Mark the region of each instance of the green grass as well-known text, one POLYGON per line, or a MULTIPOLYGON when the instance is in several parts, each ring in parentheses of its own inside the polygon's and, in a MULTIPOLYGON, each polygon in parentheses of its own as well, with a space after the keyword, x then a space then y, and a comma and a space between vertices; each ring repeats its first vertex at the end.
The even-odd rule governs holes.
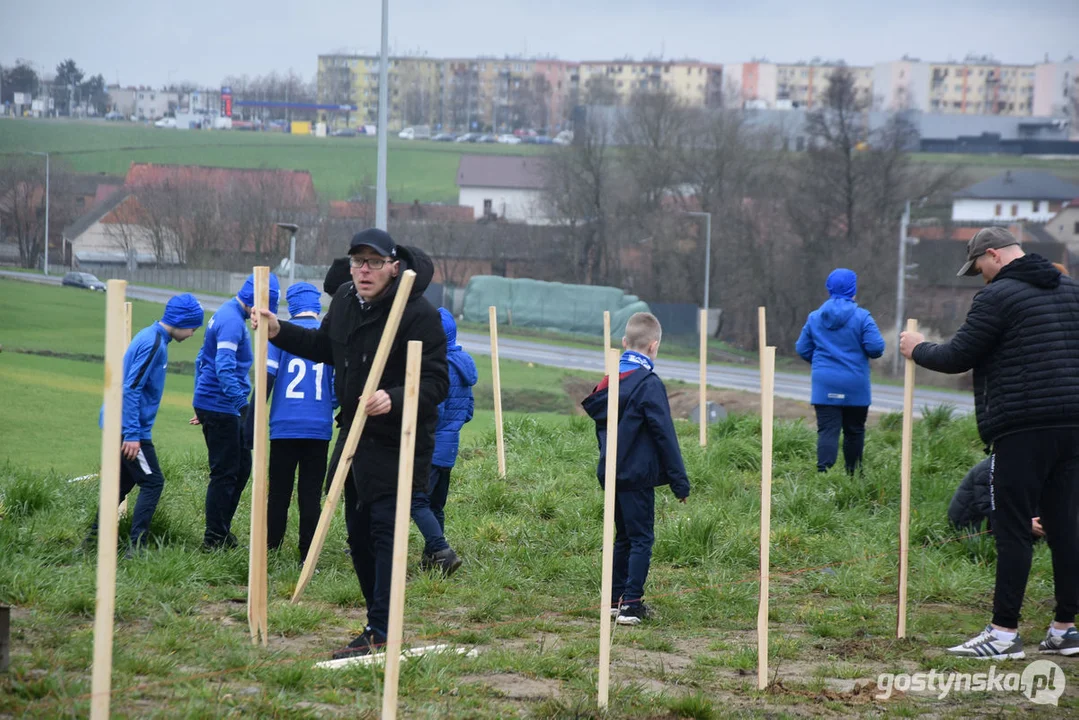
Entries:
MULTIPOLYGON (((780 682, 764 694, 755 690, 760 439, 760 419, 736 415, 710 428, 708 448, 699 448, 694 424, 678 423, 680 442, 694 490, 683 506, 663 489, 656 494, 656 540, 647 594, 660 619, 648 626, 614 629, 610 718, 858 715, 976 717, 1021 711, 1038 718, 1079 712, 1079 672, 1063 658, 1068 687, 1060 708, 1033 706, 1017 695, 907 696, 880 703, 841 687, 875 683, 879 672, 923 670, 985 671, 984 664, 945 658, 939 649, 962 640, 985 622, 992 594, 994 550, 988 538, 957 539, 946 524, 946 507, 955 485, 982 452, 973 421, 938 412, 914 426, 908 639, 894 640, 900 422, 890 415, 867 438, 865 475, 815 472, 815 434, 802 423, 776 423, 774 459, 770 666, 780 682)), ((478 647, 476 659, 430 656, 401 666, 401 716, 452 718, 600 718, 595 707, 602 496, 595 480, 595 428, 589 419, 548 413, 509 413, 506 426, 507 479, 498 479, 492 413, 481 408, 467 428, 453 480, 447 519, 448 538, 467 563, 450 581, 417 572, 419 534, 411 530, 405 625, 406 644, 455 643, 478 647)), ((172 374, 155 435, 167 481, 151 530, 155 544, 146 556, 118 564, 112 711, 116 717, 377 717, 382 671, 356 668, 332 673, 311 667, 363 626, 362 599, 344 546, 344 523, 336 517, 316 575, 299 606, 287 602, 297 577, 295 514, 282 552, 270 555, 269 649, 251 647, 246 622, 247 552, 200 553, 207 466, 199 429, 187 427, 191 377, 172 374)), ((92 362, 10 353, 5 339, 0 374, 5 393, 0 429, 6 461, 0 462, 0 603, 13 605, 11 670, 0 678, 0 717, 62 717, 88 714, 95 583, 95 558, 76 551, 96 504, 97 484, 65 480, 97 468, 100 366, 92 362)), ((1024 610, 1027 642, 1035 641, 1052 614, 1051 566, 1045 545, 1037 547, 1024 610)), ((46 298, 37 311, 55 323, 56 336, 38 343, 92 335, 94 314, 61 303, 53 310, 46 298)), ((507 389, 555 394, 563 376, 553 369, 508 363, 502 370, 507 389)), ((233 530, 248 536, 249 492, 242 499, 233 530)), ((33 333, 17 326, 11 331, 20 343, 33 333)))
MULTIPOLYGON (((334 200, 345 199, 360 185, 375 183, 377 150, 375 138, 320 138, 277 133, 186 131, 169 130, 122 123, 111 123, 27 120, 0 120, 0 154, 24 150, 48 151, 78 172, 124 175, 132 162, 250 168, 262 167, 309 170, 321 198, 334 200)), ((390 137, 387 163, 388 189, 392 202, 457 202, 458 194, 455 180, 460 154, 531 154, 545 150, 536 146, 487 145, 406 141, 390 137)))

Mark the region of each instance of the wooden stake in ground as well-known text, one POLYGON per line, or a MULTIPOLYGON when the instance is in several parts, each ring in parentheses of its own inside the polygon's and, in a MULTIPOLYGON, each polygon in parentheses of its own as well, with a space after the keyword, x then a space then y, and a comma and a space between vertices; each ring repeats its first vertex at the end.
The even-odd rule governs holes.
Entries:
POLYGON ((604 363, 606 363, 611 348, 611 318, 610 311, 604 311, 604 324, 603 328, 604 338, 604 363))
POLYGON ((613 582, 614 525, 618 438, 619 361, 621 357, 617 350, 612 350, 605 355, 608 381, 608 394, 604 497, 604 508, 602 542, 600 623, 600 640, 598 686, 598 707, 602 710, 608 708, 611 641, 611 613, 613 582))
MULTIPOLYGON (((124 330, 125 336, 124 347, 126 352, 127 347, 130 345, 132 337, 132 316, 133 304, 130 302, 124 302, 125 314, 125 326, 124 330)), ((118 507, 118 520, 126 514, 128 502, 126 496, 118 507)))
MULTIPOLYGON (((267 646, 268 640, 267 523, 268 483, 267 475, 268 431, 268 411, 266 399, 268 350, 268 329, 265 323, 259 323, 254 340, 254 408, 254 422, 248 594, 248 617, 252 643, 267 646)), ((264 265, 253 268, 254 280, 254 300, 256 308, 269 308, 269 268, 264 265)))
POLYGON ((91 716, 92 720, 106 720, 110 713, 117 549, 117 499, 119 495, 120 453, 122 438, 123 367, 125 320, 124 303, 126 280, 108 280, 107 288, 104 382, 104 413, 102 435, 99 500, 97 577, 92 678, 91 716))
MULTIPOLYGON (((899 567, 897 625, 897 638, 906 638, 907 597, 909 554, 910 492, 912 453, 913 408, 913 398, 915 374, 915 363, 908 358, 905 365, 904 388, 904 403, 901 448, 901 496, 899 542, 899 567)), ((906 332, 917 332, 918 320, 907 319, 906 332)))
POLYGON ((761 409, 762 447, 760 531, 760 593, 757 626, 758 648, 758 689, 766 689, 768 681, 769 633, 770 537, 774 398, 775 347, 765 347, 762 356, 761 409))
POLYGON ((763 360, 763 356, 764 350, 767 346, 766 341, 766 309, 763 305, 758 308, 758 346, 761 359, 761 368, 763 369, 764 365, 763 360))
POLYGON ((367 418, 366 409, 367 400, 377 391, 406 304, 416 276, 415 271, 407 270, 400 277, 396 294, 388 316, 387 321, 351 425, 328 493, 325 499, 319 521, 291 602, 296 603, 313 575, 346 479, 349 474, 358 443, 367 418))
POLYGON ((699 442, 701 447, 706 447, 708 435, 707 430, 707 338, 708 318, 706 309, 701 309, 699 314, 700 354, 699 421, 699 442))
POLYGON ((396 502, 389 616, 388 621, 382 714, 382 720, 392 720, 396 719, 403 630, 403 622, 411 499, 412 495, 420 368, 422 352, 422 341, 409 341, 408 346, 400 445, 398 487, 396 502))
POLYGON ((489 319, 491 350, 491 359, 496 438, 496 444, 499 478, 506 478, 506 464, 503 423, 498 345, 497 310, 495 306, 489 306, 489 319))

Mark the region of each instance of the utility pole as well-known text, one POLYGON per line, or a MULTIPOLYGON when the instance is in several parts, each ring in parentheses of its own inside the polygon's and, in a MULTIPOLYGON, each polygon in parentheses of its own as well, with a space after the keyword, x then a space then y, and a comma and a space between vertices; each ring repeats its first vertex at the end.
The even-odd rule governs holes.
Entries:
POLYGON ((37 151, 26 151, 33 155, 44 156, 46 164, 45 183, 45 233, 43 270, 45 275, 49 275, 49 261, 48 257, 49 247, 49 214, 50 192, 50 162, 49 153, 37 151))
POLYGON ((705 221, 706 241, 704 264, 704 287, 703 308, 707 311, 709 308, 709 295, 711 274, 710 269, 711 243, 711 212, 686 212, 688 216, 704 217, 705 221))
POLYGON ((376 225, 377 229, 387 230, 387 158, 388 106, 389 102, 388 87, 389 82, 388 73, 388 0, 382 0, 381 47, 379 73, 379 93, 377 143, 376 225))
POLYGON ((902 216, 899 237, 896 309, 896 344, 893 365, 893 374, 898 375, 900 371, 902 357, 899 351, 899 338, 904 326, 905 304, 905 284, 907 269, 907 234, 910 218, 910 201, 905 202, 905 208, 902 216))

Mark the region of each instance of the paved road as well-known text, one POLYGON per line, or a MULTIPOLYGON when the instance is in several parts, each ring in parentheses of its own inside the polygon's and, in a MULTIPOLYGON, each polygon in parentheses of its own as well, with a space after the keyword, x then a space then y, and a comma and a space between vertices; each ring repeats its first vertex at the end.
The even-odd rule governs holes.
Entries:
MULTIPOLYGON (((504 337, 499 344, 500 358, 603 374, 602 351, 566 347, 504 337)), ((760 392, 760 382, 758 369, 718 365, 709 365, 706 378, 711 387, 760 392)), ((971 394, 916 388, 914 398, 915 413, 920 416, 922 408, 950 404, 960 413, 973 413, 973 399, 971 394)), ((810 379, 808 374, 777 373, 775 383, 776 396, 808 402, 810 398, 810 379)), ((874 384, 872 390, 874 401, 872 410, 882 412, 901 412, 903 408, 903 390, 901 386, 874 384)), ((655 369, 662 377, 696 383, 699 378, 699 366, 692 362, 664 359, 661 354, 655 369)), ((176 291, 128 284, 127 293, 129 298, 165 303, 176 291)), ((490 342, 487 335, 461 332, 458 337, 459 342, 471 354, 490 355, 490 342)), ((0 276, 49 284, 59 284, 60 278, 5 271, 0 271, 0 276)), ((212 312, 219 308, 228 298, 194 293, 206 309, 212 312)))

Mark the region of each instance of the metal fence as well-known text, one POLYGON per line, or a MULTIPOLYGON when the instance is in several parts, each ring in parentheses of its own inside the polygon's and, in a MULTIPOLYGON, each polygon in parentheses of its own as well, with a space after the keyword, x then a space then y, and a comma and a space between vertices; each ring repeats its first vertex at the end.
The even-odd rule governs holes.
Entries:
POLYGON ((115 279, 123 279, 132 284, 153 285, 191 291, 215 293, 229 295, 239 291, 247 274, 217 270, 173 268, 141 268, 133 270, 120 266, 100 266, 96 267, 84 263, 79 266, 81 270, 92 273, 102 280, 115 279))

